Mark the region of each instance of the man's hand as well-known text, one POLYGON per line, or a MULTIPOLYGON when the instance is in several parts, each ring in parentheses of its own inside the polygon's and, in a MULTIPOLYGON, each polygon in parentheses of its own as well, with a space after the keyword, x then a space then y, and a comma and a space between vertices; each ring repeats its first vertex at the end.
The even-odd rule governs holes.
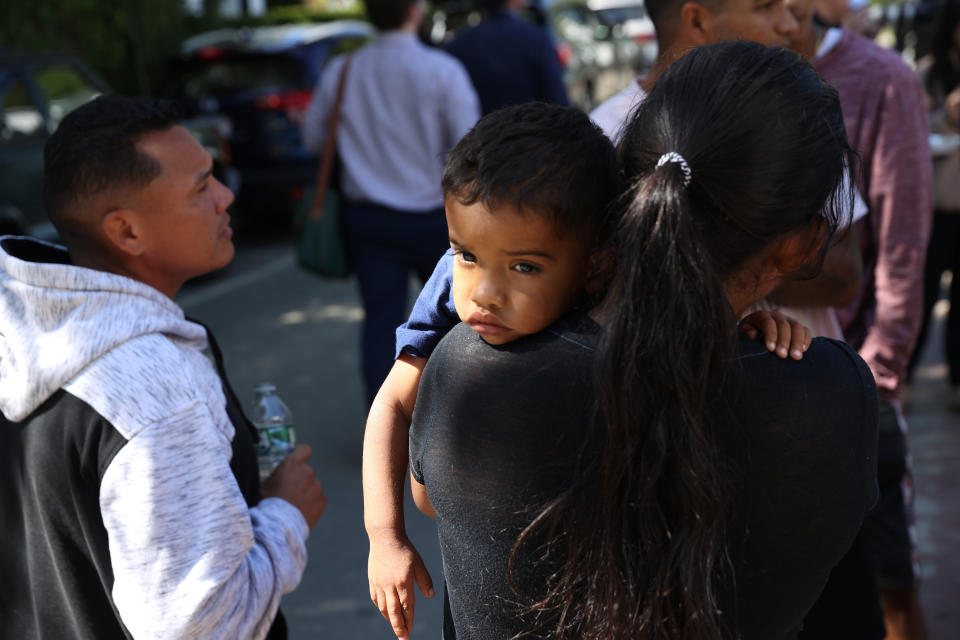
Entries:
POLYGON ((307 445, 302 444, 296 446, 263 483, 261 487, 261 496, 266 497, 274 497, 281 498, 297 507, 303 515, 310 529, 316 525, 327 505, 327 501, 320 481, 315 478, 314 470, 306 463, 312 454, 312 449, 307 445))
POLYGON ((791 357, 796 360, 802 359, 804 353, 809 347, 811 340, 811 333, 809 328, 781 313, 763 310, 759 310, 744 317, 740 323, 740 330, 753 340, 763 339, 768 350, 775 353, 782 358, 791 357))
POLYGON ((433 597, 434 591, 431 578, 418 552, 408 539, 385 535, 383 539, 371 540, 370 552, 368 562, 368 576, 371 599, 391 626, 398 640, 408 640, 413 626, 415 598, 414 581, 426 597, 433 597))

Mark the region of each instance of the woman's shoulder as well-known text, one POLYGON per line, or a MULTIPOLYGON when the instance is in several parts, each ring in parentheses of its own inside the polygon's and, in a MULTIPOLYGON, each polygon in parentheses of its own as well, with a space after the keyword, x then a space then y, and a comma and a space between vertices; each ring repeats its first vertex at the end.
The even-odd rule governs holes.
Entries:
POLYGON ((421 392, 433 388, 443 391, 445 403, 455 397, 476 399, 495 395, 503 399, 535 395, 547 397, 554 396, 559 388, 582 389, 591 384, 594 351, 601 329, 585 315, 577 313, 568 316, 542 331, 500 346, 489 345, 473 329, 462 323, 453 328, 438 345, 428 361, 422 377, 421 392))
POLYGON ((576 311, 566 315, 549 327, 535 334, 525 336, 503 345, 491 345, 484 341, 477 332, 464 323, 459 323, 441 341, 429 361, 472 359, 484 364, 492 365, 525 362, 529 366, 535 359, 580 358, 591 358, 602 330, 586 313, 576 311))
POLYGON ((737 360, 742 367, 751 385, 802 384, 804 388, 836 389, 859 388, 866 393, 877 393, 873 376, 864 360, 845 342, 829 338, 819 337, 814 339, 801 360, 782 359, 768 352, 762 344, 742 337, 738 346, 737 360))
POLYGON ((738 362, 739 379, 729 389, 734 396, 732 405, 746 436, 773 448, 794 447, 796 442, 817 443, 812 449, 832 446, 862 448, 875 441, 878 404, 877 388, 870 369, 856 351, 844 342, 825 338, 816 338, 800 361, 779 358, 759 346, 742 342, 738 362))

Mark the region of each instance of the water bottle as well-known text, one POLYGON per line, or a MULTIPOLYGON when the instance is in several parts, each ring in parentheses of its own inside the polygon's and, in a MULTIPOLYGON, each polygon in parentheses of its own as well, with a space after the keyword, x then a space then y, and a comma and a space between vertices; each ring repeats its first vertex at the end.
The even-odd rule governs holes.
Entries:
POLYGON ((255 396, 251 419, 259 434, 257 449, 260 479, 265 479, 296 445, 291 411, 276 394, 276 386, 270 383, 263 383, 254 388, 255 396))

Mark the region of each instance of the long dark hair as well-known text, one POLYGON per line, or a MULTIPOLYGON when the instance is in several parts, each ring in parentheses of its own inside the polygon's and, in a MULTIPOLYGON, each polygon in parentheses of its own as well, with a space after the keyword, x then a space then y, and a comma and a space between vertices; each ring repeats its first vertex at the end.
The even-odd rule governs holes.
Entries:
POLYGON ((598 418, 582 454, 576 485, 552 502, 523 533, 511 556, 511 571, 532 554, 551 570, 544 592, 526 601, 540 627, 529 635, 564 638, 715 640, 736 635, 735 586, 730 552, 736 467, 724 445, 729 412, 735 324, 723 284, 774 241, 802 229, 819 228, 825 245, 851 201, 839 193, 845 164, 855 161, 846 139, 837 93, 794 53, 751 43, 724 43, 691 50, 662 75, 628 124, 618 152, 630 183, 618 237, 620 267, 614 283, 615 304, 598 354, 598 418), (666 152, 680 153, 692 172, 688 185, 681 162, 657 163, 666 152))

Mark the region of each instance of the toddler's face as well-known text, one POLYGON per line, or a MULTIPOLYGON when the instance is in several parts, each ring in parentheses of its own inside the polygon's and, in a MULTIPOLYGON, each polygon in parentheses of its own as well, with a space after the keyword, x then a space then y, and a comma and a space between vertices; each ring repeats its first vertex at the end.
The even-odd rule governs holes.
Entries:
POLYGON ((472 327, 489 344, 500 345, 542 330, 560 318, 570 307, 575 297, 583 288, 589 268, 590 238, 572 232, 558 236, 553 222, 541 215, 521 211, 514 206, 505 204, 492 213, 481 204, 463 205, 451 196, 446 199, 446 215, 451 246, 455 250, 453 276, 453 299, 460 319, 472 327))

